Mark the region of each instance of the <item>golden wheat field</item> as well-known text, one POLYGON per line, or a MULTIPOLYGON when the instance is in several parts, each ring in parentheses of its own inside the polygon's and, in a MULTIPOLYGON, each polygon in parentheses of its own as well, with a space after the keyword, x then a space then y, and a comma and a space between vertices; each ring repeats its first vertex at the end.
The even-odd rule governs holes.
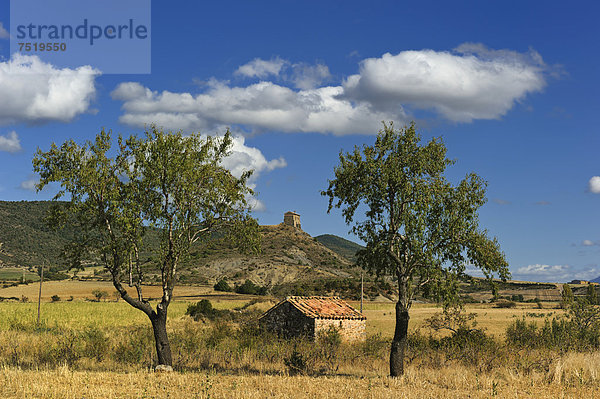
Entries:
MULTIPOLYGON (((73 371, 66 367, 48 371, 26 371, 7 369, 0 369, 0 395, 4 398, 66 398, 70 399, 151 398, 317 398, 480 398, 598 398, 598 379, 590 377, 599 371, 599 367, 589 368, 594 362, 598 365, 599 357, 567 359, 568 367, 587 367, 565 373, 574 380, 565 384, 546 375, 534 375, 526 377, 512 375, 501 370, 488 375, 475 375, 470 369, 452 368, 432 371, 409 368, 403 378, 395 379, 381 376, 365 378, 344 376, 322 377, 255 375, 227 375, 210 373, 180 373, 160 374, 144 371, 128 373, 73 371)), ((556 365, 557 369, 563 369, 565 365, 556 365)))
MULTIPOLYGON (((365 356, 352 354, 363 347, 343 346, 337 364, 315 363, 314 369, 319 371, 309 375, 289 376, 284 360, 293 346, 276 344, 265 348, 250 339, 231 340, 236 328, 191 320, 185 313, 188 305, 201 298, 209 298, 216 309, 235 309, 248 304, 252 298, 233 294, 217 295, 208 287, 179 287, 177 300, 170 305, 168 326, 174 357, 175 373, 152 373, 153 346, 149 322, 144 314, 111 297, 105 302, 88 302, 94 289, 111 289, 103 283, 59 282, 45 285, 41 328, 36 327, 37 304, 33 302, 36 285, 0 289, 0 296, 15 296, 11 290, 21 288, 21 295, 29 295, 30 303, 0 302, 0 398, 349 398, 559 398, 600 397, 600 353, 522 351, 502 361, 491 360, 488 366, 467 366, 455 359, 446 358, 434 364, 438 355, 434 354, 424 361, 418 352, 412 353, 404 377, 396 379, 387 378, 387 343, 394 329, 394 304, 390 302, 365 302, 368 335, 379 335, 385 345, 365 356), (51 294, 74 300, 50 302, 51 294)), ((525 316, 540 324, 546 316, 559 316, 563 311, 546 302, 541 310, 534 305, 524 303, 513 309, 499 309, 487 304, 468 305, 467 310, 476 314, 477 324, 501 343, 508 323, 525 316)), ((415 303, 411 311, 410 331, 426 330, 424 321, 440 309, 432 305, 415 303)), ((273 305, 276 300, 262 298, 251 307, 256 315, 273 305)))

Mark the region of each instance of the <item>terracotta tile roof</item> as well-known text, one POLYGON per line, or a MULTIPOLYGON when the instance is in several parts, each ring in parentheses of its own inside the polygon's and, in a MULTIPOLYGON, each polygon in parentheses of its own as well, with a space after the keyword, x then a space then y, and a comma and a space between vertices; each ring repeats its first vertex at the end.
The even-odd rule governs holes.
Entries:
POLYGON ((367 318, 344 301, 338 297, 334 297, 314 296, 310 297, 296 296, 287 297, 282 303, 287 301, 307 316, 312 318, 331 319, 365 319, 367 318))

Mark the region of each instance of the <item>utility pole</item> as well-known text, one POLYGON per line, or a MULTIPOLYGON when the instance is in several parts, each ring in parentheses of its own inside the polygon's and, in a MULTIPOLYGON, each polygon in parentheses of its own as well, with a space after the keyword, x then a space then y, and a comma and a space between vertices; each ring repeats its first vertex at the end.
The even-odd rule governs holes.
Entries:
POLYGON ((37 325, 39 329, 40 322, 41 304, 42 285, 43 281, 43 279, 44 267, 42 264, 41 268, 40 279, 39 291, 38 300, 38 306, 37 321, 37 325))
POLYGON ((361 294, 360 309, 360 313, 364 312, 363 311, 363 301, 364 283, 363 276, 364 272, 362 270, 361 273, 361 294))

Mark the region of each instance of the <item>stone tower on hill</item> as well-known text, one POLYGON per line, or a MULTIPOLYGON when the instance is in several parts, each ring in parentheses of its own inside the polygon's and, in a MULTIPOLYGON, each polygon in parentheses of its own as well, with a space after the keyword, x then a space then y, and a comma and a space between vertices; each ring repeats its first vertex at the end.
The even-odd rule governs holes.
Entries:
POLYGON ((290 211, 289 211, 284 214, 284 224, 287 225, 301 229, 300 216, 300 215, 294 212, 290 211))

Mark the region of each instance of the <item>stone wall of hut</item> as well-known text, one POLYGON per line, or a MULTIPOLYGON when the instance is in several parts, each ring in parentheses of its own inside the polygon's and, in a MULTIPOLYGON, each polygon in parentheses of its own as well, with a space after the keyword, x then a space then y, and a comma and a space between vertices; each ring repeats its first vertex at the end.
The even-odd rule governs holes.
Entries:
POLYGON ((282 336, 289 337, 301 336, 314 337, 314 320, 304 314, 288 302, 284 302, 281 306, 277 307, 266 314, 259 320, 261 327, 267 331, 270 331, 282 336))
POLYGON ((315 331, 317 335, 323 331, 327 331, 332 326, 338 329, 342 339, 347 342, 364 341, 366 338, 366 320, 354 319, 315 319, 315 331))

